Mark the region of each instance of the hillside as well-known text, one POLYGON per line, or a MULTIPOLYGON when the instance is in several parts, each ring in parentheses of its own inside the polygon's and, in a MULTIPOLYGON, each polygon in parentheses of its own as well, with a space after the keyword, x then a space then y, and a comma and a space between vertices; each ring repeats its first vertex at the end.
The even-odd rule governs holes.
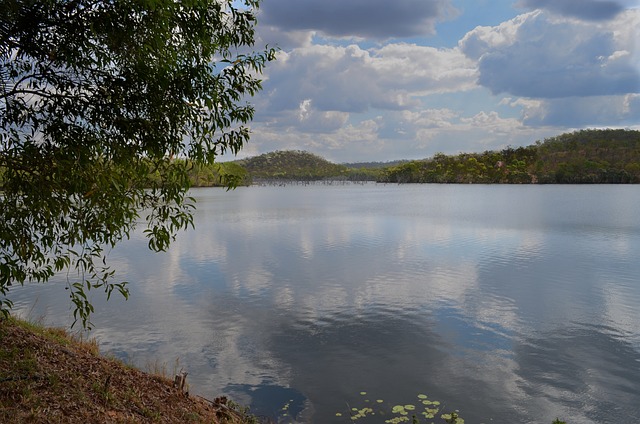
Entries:
POLYGON ((0 315, 0 423, 181 423, 238 424, 256 421, 241 408, 223 398, 211 402, 196 396, 190 396, 174 386, 167 376, 148 374, 115 360, 100 356, 96 342, 78 340, 61 329, 46 328, 12 318, 7 319, 0 315))
POLYGON ((548 139, 538 145, 538 160, 532 172, 536 174, 541 182, 576 183, 640 183, 640 131, 620 130, 587 130, 562 135, 548 139))
POLYGON ((237 161, 234 162, 246 169, 253 181, 260 180, 282 179, 291 180, 308 181, 339 177, 347 174, 347 168, 343 165, 338 165, 330 162, 319 156, 303 151, 277 151, 237 161))
POLYGON ((470 183, 545 184, 566 183, 570 184, 601 183, 640 183, 640 131, 616 129, 601 130, 584 130, 552 137, 525 147, 508 147, 500 151, 487 151, 480 153, 463 153, 456 155, 437 154, 425 160, 336 164, 317 155, 302 151, 277 151, 237 161, 216 164, 212 167, 194 167, 191 178, 194 185, 215 185, 230 181, 237 185, 250 184, 254 182, 280 180, 299 181, 334 180, 389 182, 394 183, 470 183))
POLYGON ((451 156, 436 154, 433 158, 410 162, 398 166, 386 168, 378 181, 383 182, 406 183, 537 183, 545 184, 562 183, 568 184, 601 183, 640 183, 640 131, 630 130, 583 130, 553 137, 526 147, 513 148, 509 147, 500 151, 487 151, 483 153, 468 153, 451 156))

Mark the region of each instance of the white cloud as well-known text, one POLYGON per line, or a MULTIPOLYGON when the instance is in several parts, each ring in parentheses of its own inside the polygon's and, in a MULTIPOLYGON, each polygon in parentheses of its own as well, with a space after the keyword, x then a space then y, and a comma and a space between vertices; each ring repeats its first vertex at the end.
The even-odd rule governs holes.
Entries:
POLYGON ((518 35, 519 28, 529 19, 538 15, 537 12, 517 16, 510 20, 493 27, 483 26, 479 26, 466 34, 458 44, 463 53, 474 60, 478 60, 489 51, 502 49, 514 44, 514 42, 518 35))
POLYGON ((636 47, 631 40, 640 25, 640 10, 627 10, 619 15, 616 19, 605 23, 584 22, 568 19, 553 18, 542 12, 538 11, 519 16, 496 27, 479 27, 468 33, 459 43, 460 49, 470 57, 479 60, 479 83, 496 94, 503 93, 532 98, 555 98, 575 96, 585 97, 592 96, 617 95, 640 92, 640 70, 634 65, 637 57, 636 47))
POLYGON ((297 116, 295 120, 285 118, 293 114, 286 113, 280 123, 287 126, 295 126, 298 130, 313 133, 334 132, 345 125, 349 117, 348 113, 336 111, 319 111, 315 108, 311 99, 305 99, 300 104, 297 112, 297 116))
MULTIPOLYGON (((255 130, 250 146, 261 152, 286 149, 299 149, 311 151, 335 162, 347 162, 375 160, 384 161, 395 159, 419 159, 429 157, 438 152, 450 154, 498 149, 504 148, 508 145, 517 146, 532 144, 536 140, 558 134, 558 129, 541 122, 539 127, 525 126, 519 118, 503 116, 495 112, 490 111, 467 114, 462 111, 443 108, 431 108, 422 110, 418 108, 414 111, 410 110, 386 112, 370 119, 357 120, 357 116, 353 115, 344 125, 330 132, 315 132, 301 131, 298 126, 281 127, 261 126, 255 130)), ((512 101, 515 107, 522 107, 520 101, 512 101)))
POLYGON ((259 107, 270 112, 298 109, 301 102, 309 100, 318 111, 364 112, 371 109, 399 110, 418 106, 415 97, 430 94, 466 90, 475 87, 476 70, 473 61, 469 60, 457 49, 438 49, 410 44, 390 44, 378 49, 365 50, 356 45, 345 46, 314 45, 281 54, 279 60, 268 68, 263 96, 259 101, 267 101, 259 107))
POLYGON ((469 142, 473 145, 491 134, 508 137, 525 130, 519 119, 502 117, 495 111, 486 112, 482 111, 472 116, 464 116, 460 113, 447 109, 430 109, 417 112, 403 112, 402 121, 407 134, 413 134, 415 141, 425 146, 438 139, 453 139, 460 145, 468 145, 462 141, 465 133, 475 135, 469 138, 469 142))
POLYGON ((303 47, 311 45, 315 34, 314 31, 301 30, 293 31, 284 31, 279 28, 272 26, 259 24, 256 29, 256 46, 268 45, 273 47, 277 47, 286 52, 298 47, 303 47))
MULTIPOLYGON (((294 3, 278 0, 265 4, 259 27, 261 41, 285 40, 279 59, 266 68, 264 90, 253 100, 257 113, 252 124, 253 136, 241 155, 248 156, 274 150, 291 149, 309 150, 337 162, 367 160, 415 159, 427 157, 437 152, 452 153, 500 149, 508 145, 527 145, 546 137, 588 126, 632 126, 639 122, 640 60, 638 49, 640 9, 623 9, 610 19, 581 19, 568 11, 560 13, 558 8, 577 5, 567 0, 558 5, 532 0, 520 4, 536 10, 516 16, 495 26, 479 26, 469 32, 452 48, 438 47, 425 38, 413 38, 400 42, 380 42, 394 35, 394 14, 403 2, 372 3, 362 11, 368 30, 355 24, 351 27, 321 17, 329 10, 340 10, 345 17, 356 13, 349 2, 308 0, 294 3), (384 13, 389 14, 390 24, 376 29, 376 20, 384 13), (282 14, 285 7, 291 15, 282 14)), ((426 19, 431 23, 445 19, 449 2, 441 1, 439 9, 416 9, 417 20, 426 19)), ((464 15, 459 23, 474 21, 464 15)), ((446 25, 459 25, 455 20, 446 25)))
POLYGON ((525 107, 523 112, 524 124, 534 126, 546 125, 559 126, 568 126, 576 128, 586 127, 607 126, 614 122, 618 125, 627 126, 639 125, 640 119, 640 94, 629 94, 624 96, 609 96, 591 97, 586 99, 579 97, 573 97, 557 99, 549 99, 528 103, 525 107))
POLYGON ((474 63, 463 55, 459 49, 439 49, 431 47, 403 43, 401 44, 389 44, 375 51, 375 58, 373 64, 382 83, 390 87, 399 86, 410 92, 412 96, 416 96, 454 91, 464 91, 475 87, 476 68, 474 63))
POLYGON ((428 109, 417 112, 405 111, 402 114, 403 121, 409 123, 417 127, 426 129, 443 128, 449 128, 454 125, 453 121, 459 117, 459 113, 446 108, 444 109, 428 109))

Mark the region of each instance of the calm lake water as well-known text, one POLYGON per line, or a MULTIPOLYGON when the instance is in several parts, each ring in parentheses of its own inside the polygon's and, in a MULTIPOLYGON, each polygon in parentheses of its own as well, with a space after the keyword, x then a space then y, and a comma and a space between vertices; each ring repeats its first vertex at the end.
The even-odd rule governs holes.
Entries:
MULTIPOLYGON (((130 281, 131 299, 125 302, 116 296, 106 304, 101 293, 95 293, 94 332, 103 350, 141 367, 164 363, 171 374, 177 357, 187 372, 191 391, 210 398, 224 394, 251 406, 255 413, 280 418, 281 422, 349 423, 348 408, 373 405, 417 404, 418 393, 442 402, 447 410, 458 409, 467 423, 548 423, 558 416, 575 423, 640 423, 640 186, 366 185, 251 187, 228 192, 218 189, 194 189, 197 200, 196 231, 182 232, 167 254, 151 254, 140 233, 113 251, 110 257, 121 278, 130 281)), ((18 313, 56 325, 69 325, 71 314, 62 275, 56 284, 28 286, 12 293, 18 313)), ((367 422, 385 422, 379 415, 367 422)))

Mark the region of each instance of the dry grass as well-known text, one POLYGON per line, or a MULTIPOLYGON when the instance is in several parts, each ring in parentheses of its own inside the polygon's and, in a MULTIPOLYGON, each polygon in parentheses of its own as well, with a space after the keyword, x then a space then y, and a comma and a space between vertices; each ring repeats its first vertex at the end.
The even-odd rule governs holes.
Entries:
POLYGON ((125 365, 119 361, 101 357, 95 341, 80 340, 63 330, 47 328, 14 319, 0 319, 0 422, 15 423, 234 423, 251 422, 251 418, 229 406, 224 398, 209 402, 201 398, 188 396, 176 389, 166 376, 152 375, 125 365))

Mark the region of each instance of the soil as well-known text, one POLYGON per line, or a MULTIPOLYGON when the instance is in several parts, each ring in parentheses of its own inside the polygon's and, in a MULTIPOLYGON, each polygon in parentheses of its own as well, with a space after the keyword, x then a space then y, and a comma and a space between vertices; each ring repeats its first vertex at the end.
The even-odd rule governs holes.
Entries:
POLYGON ((0 423, 216 423, 240 423, 248 421, 248 416, 225 398, 219 398, 212 401, 185 393, 169 378, 146 373, 115 360, 100 356, 96 342, 78 340, 63 330, 44 328, 16 320, 0 318, 0 423))

